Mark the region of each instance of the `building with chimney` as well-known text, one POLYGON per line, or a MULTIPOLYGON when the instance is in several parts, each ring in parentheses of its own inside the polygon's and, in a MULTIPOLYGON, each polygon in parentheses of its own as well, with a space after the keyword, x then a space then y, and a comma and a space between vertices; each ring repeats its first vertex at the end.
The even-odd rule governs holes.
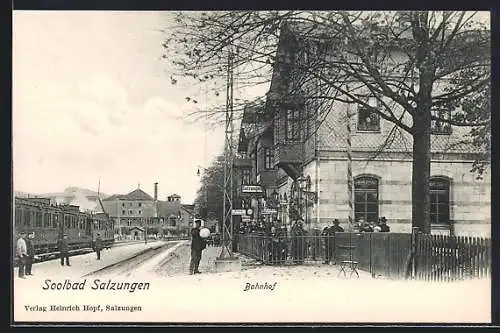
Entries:
POLYGON ((194 206, 181 203, 181 197, 177 194, 168 195, 165 201, 158 200, 158 183, 154 183, 154 196, 152 197, 147 193, 139 188, 125 195, 117 194, 112 195, 102 200, 103 205, 105 210, 115 222, 115 234, 119 237, 125 237, 134 239, 148 237, 157 237, 177 235, 188 235, 191 227, 194 216, 194 206))
POLYGON ((139 230, 144 230, 150 222, 152 218, 156 217, 155 199, 145 192, 139 187, 127 194, 114 194, 102 200, 103 206, 106 212, 115 222, 115 234, 120 235, 129 235, 135 237, 139 236, 139 230), (136 234, 130 235, 133 230, 136 234))

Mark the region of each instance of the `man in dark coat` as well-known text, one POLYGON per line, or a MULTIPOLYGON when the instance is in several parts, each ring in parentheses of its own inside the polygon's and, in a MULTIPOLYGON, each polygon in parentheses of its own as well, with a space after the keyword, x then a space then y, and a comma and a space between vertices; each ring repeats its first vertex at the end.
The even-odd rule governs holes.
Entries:
POLYGON ((333 255, 334 246, 333 243, 333 231, 332 226, 327 226, 323 228, 322 234, 323 238, 325 247, 325 251, 324 256, 325 254, 325 259, 324 264, 329 264, 333 255))
POLYGON ((34 236, 35 238, 34 232, 30 232, 27 239, 25 239, 27 252, 26 262, 25 273, 27 275, 33 275, 32 272, 32 266, 35 255, 34 247, 33 242, 34 236))
POLYGON ((293 263, 300 264, 304 262, 305 253, 304 240, 304 230, 302 224, 302 220, 300 217, 294 224, 291 229, 292 247, 292 251, 293 263))
POLYGON ((58 243, 58 247, 60 254, 60 261, 62 266, 64 266, 64 261, 66 261, 66 266, 71 266, 69 262, 69 252, 68 235, 64 234, 62 238, 59 239, 58 243))
POLYGON ((384 215, 384 217, 381 218, 379 222, 380 232, 389 232, 390 230, 389 226, 385 223, 387 223, 387 220, 384 215))
POLYGON ((100 260, 100 254, 103 247, 102 239, 100 235, 100 233, 97 233, 94 246, 94 249, 97 255, 97 260, 100 260))
POLYGON ((195 227, 191 231, 192 240, 191 243, 191 258, 189 272, 190 270, 190 275, 202 273, 198 270, 202 252, 206 247, 206 241, 200 236, 201 220, 195 220, 195 227))

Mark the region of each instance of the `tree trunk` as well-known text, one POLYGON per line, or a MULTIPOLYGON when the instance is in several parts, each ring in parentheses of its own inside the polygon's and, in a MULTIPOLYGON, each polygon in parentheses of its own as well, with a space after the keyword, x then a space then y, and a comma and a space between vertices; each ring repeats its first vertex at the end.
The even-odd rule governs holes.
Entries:
POLYGON ((423 111, 414 117, 413 152, 412 187, 412 227, 418 227, 423 233, 430 234, 430 200, 429 185, 431 157, 431 130, 430 111, 419 110, 423 111))

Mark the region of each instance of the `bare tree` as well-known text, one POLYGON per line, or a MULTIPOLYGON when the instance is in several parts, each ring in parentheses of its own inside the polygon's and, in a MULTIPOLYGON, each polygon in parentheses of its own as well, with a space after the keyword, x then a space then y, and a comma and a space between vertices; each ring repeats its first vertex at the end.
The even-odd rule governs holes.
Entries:
MULTIPOLYGON (((394 125, 394 130, 405 132, 412 137, 413 168, 412 173, 412 223, 426 233, 430 232, 430 202, 429 189, 432 125, 471 127, 469 142, 487 152, 489 148, 490 110, 490 32, 488 27, 475 20, 475 13, 414 11, 400 12, 308 12, 300 11, 234 12, 182 13, 177 15, 174 37, 165 47, 172 49, 172 60, 182 75, 187 75, 200 82, 215 80, 225 75, 224 59, 231 49, 241 86, 272 83, 266 102, 278 105, 287 102, 307 103, 308 107, 318 110, 313 116, 319 119, 317 130, 335 102, 354 103, 394 125), (369 97, 377 99, 376 106, 368 102, 369 97)), ((490 159, 486 152, 474 165, 473 171, 484 172, 484 162, 490 159)), ((211 113, 217 116, 223 109, 216 108, 211 113)))

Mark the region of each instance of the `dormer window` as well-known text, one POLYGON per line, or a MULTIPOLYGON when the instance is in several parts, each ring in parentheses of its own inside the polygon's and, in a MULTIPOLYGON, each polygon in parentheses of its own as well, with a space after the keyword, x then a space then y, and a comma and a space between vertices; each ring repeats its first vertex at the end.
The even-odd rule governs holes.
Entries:
MULTIPOLYGON (((369 107, 360 104, 358 111, 358 115, 357 130, 363 132, 380 132, 380 116, 376 113, 372 111, 369 107)), ((374 108, 378 108, 378 102, 376 98, 372 97, 369 98, 367 103, 370 107, 374 108)))
MULTIPOLYGON (((447 135, 451 134, 452 130, 451 124, 448 123, 444 121, 436 120, 431 120, 431 134, 443 135, 447 135)), ((434 117, 435 116, 441 119, 446 120, 450 120, 451 116, 451 111, 449 110, 436 110, 432 111, 432 113, 434 117)))
POLYGON ((250 183, 250 169, 246 168, 244 169, 242 169, 242 185, 249 185, 250 183))

